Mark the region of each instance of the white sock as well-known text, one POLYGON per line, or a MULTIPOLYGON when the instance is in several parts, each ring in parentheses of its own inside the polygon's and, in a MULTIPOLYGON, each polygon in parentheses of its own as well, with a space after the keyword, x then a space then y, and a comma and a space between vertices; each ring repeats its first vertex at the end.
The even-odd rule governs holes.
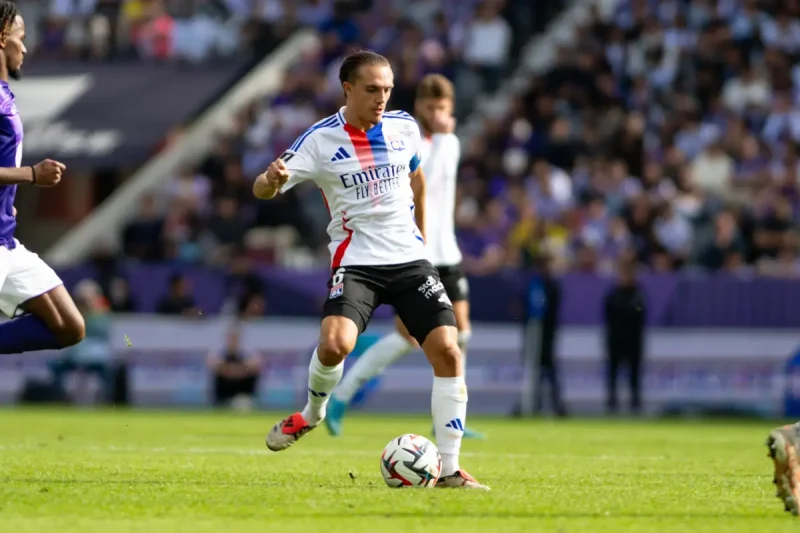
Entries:
POLYGON ((301 414, 309 425, 314 426, 318 424, 325 418, 326 408, 331 392, 342 378, 343 370, 343 362, 335 366, 324 366, 319 359, 316 347, 309 366, 308 389, 308 396, 307 403, 301 414))
POLYGON ((458 332, 457 342, 462 354, 462 374, 466 376, 467 354, 467 350, 469 341, 472 335, 471 330, 463 330, 458 332))
POLYGON ((384 369, 412 351, 414 347, 406 338, 396 332, 392 332, 379 340, 358 357, 334 391, 333 395, 342 402, 349 403, 353 397, 367 381, 382 373, 384 369))
POLYGON ((465 381, 463 376, 447 378, 434 377, 431 405, 436 438, 436 443, 442 458, 442 476, 452 475, 460 468, 458 460, 463 433, 466 422, 466 411, 468 396, 465 381))

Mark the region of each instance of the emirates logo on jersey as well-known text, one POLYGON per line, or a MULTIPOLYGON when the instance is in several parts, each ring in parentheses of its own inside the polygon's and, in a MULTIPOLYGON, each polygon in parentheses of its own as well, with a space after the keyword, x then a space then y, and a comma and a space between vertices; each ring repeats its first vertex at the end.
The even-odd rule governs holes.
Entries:
POLYGON ((371 168, 360 172, 341 174, 339 177, 345 189, 353 189, 356 200, 370 200, 375 204, 380 203, 382 197, 391 192, 400 188, 400 177, 408 174, 408 167, 401 164, 399 165, 389 165, 375 168, 371 168))

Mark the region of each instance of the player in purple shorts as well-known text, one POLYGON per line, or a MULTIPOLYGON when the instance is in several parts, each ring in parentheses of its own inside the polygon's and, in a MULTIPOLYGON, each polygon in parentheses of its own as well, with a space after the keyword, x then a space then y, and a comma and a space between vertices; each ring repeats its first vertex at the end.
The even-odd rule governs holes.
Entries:
POLYGON ((15 197, 18 185, 32 185, 42 187, 52 187, 58 184, 65 168, 62 163, 47 159, 33 166, 21 167, 23 136, 23 126, 8 82, 9 78, 17 79, 26 53, 24 42, 26 26, 13 1, 1 0, 0 5, 0 128, 0 312, 13 319, 0 324, 0 354, 7 354, 61 348, 76 344, 83 338, 85 330, 84 320, 56 273, 36 254, 28 250, 15 239, 16 220, 15 197))

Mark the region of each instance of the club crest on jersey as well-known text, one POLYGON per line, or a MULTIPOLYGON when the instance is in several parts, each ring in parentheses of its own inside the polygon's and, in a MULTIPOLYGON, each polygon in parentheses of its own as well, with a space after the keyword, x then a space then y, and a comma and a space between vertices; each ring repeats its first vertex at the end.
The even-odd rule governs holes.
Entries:
POLYGON ((340 283, 333 285, 330 290, 329 299, 334 299, 340 297, 343 293, 343 283, 340 283))
POLYGON ((390 148, 395 151, 401 151, 405 150, 405 146, 404 139, 399 136, 387 136, 387 140, 390 148))

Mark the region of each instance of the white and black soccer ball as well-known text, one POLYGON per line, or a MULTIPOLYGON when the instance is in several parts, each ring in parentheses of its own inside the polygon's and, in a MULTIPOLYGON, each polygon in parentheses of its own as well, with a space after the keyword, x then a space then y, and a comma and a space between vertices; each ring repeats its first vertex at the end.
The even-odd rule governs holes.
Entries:
POLYGON ((380 467, 384 480, 388 486, 394 488, 407 487, 430 488, 434 487, 440 476, 442 463, 441 457, 437 447, 427 438, 413 434, 405 434, 391 440, 384 449, 381 458, 380 467))

